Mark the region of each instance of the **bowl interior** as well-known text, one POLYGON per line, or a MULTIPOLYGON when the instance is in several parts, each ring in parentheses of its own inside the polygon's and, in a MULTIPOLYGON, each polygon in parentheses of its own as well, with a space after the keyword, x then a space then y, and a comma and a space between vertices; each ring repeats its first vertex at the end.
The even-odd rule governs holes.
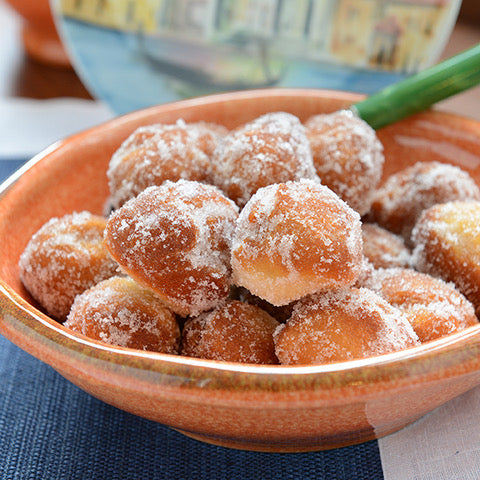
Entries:
MULTIPOLYGON (((318 90, 268 89, 210 96, 163 105, 131 113, 61 141, 40 154, 4 184, 0 193, 0 281, 17 300, 28 302, 27 306, 36 316, 39 312, 38 307, 23 287, 18 277, 18 259, 32 235, 44 223, 53 216, 60 216, 70 212, 86 210, 99 214, 105 213, 109 195, 106 172, 111 155, 137 126, 159 122, 170 123, 180 118, 188 122, 201 120, 219 123, 232 128, 269 111, 288 111, 298 116, 302 121, 314 114, 339 110, 359 100, 361 96, 348 93, 318 90)), ((430 110, 381 130, 377 133, 384 145, 386 158, 385 176, 416 161, 429 159, 454 163, 467 170, 480 184, 480 124, 469 119, 430 110)), ((63 329, 55 321, 44 319, 57 329, 63 329)))
MULTIPOLYGON (((380 437, 405 426, 439 405, 480 383, 480 326, 472 327, 462 332, 410 349, 360 360, 329 365, 295 366, 267 366, 232 364, 109 346, 75 334, 42 313, 22 286, 18 273, 18 259, 33 233, 51 217, 85 209, 98 214, 105 213, 109 195, 106 172, 111 155, 137 126, 158 122, 171 123, 177 120, 217 122, 231 128, 269 111, 288 111, 305 120, 313 114, 336 111, 360 99, 358 95, 332 91, 271 89, 218 95, 158 106, 126 115, 61 141, 41 153, 0 187, 0 333, 25 350, 53 367, 74 384, 104 401, 129 412, 174 427, 192 437, 219 445, 265 451, 305 451, 339 447, 380 437)), ((467 170, 480 183, 480 122, 429 110, 377 132, 385 148, 387 175, 418 160, 437 160, 456 164, 467 170)))

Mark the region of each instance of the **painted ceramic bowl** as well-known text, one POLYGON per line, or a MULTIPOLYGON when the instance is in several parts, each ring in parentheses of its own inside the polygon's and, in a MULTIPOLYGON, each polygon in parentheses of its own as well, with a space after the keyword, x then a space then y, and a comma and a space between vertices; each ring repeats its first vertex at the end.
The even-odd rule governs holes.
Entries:
MULTIPOLYGON (((112 153, 136 127, 147 123, 203 120, 216 122, 233 127, 269 111, 289 111, 304 120, 312 114, 335 111, 359 99, 356 95, 330 91, 273 89, 223 94, 158 106, 126 115, 57 143, 36 157, 2 185, 0 195, 0 333, 34 356, 50 365, 66 378, 99 399, 137 415, 165 424, 194 438, 220 445, 262 451, 303 451, 332 448, 361 442, 391 433, 414 421, 429 411, 480 383, 480 326, 407 350, 360 360, 327 365, 305 366, 258 366, 217 362, 109 346, 75 334, 42 313, 23 288, 18 275, 18 259, 33 233, 50 217, 85 209, 102 214, 109 194, 105 172, 112 153)), ((480 122, 430 110, 377 132, 385 146, 387 175, 420 157, 455 163, 467 170, 480 182, 480 122)))
POLYGON ((363 1, 341 0, 289 1, 242 0, 232 1, 199 0, 131 2, 122 1, 112 2, 64 0, 50 0, 60 35, 77 72, 94 97, 104 100, 117 114, 184 98, 226 91, 270 87, 325 88, 371 93, 429 66, 437 60, 447 41, 454 25, 461 0, 373 0, 363 1))
POLYGON ((5 0, 23 19, 22 32, 22 39, 24 47, 29 56, 38 61, 57 67, 70 67, 70 61, 57 32, 50 7, 49 0, 5 0))

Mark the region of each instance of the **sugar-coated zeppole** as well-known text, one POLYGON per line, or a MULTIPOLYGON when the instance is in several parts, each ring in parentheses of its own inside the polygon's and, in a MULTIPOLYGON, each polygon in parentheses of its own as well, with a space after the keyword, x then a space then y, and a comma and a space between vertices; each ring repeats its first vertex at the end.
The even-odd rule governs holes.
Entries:
POLYGON ((369 280, 370 276, 374 273, 376 269, 372 263, 368 259, 366 256, 364 256, 361 265, 360 273, 356 281, 353 286, 360 288, 360 287, 364 287, 365 283, 369 280))
POLYGON ((305 124, 311 145, 313 160, 317 173, 322 183, 334 191, 362 216, 369 211, 374 192, 381 178, 384 164, 383 146, 377 137, 376 132, 363 120, 357 117, 350 111, 339 111, 329 114, 320 114, 309 118, 305 124))
POLYGON ((160 186, 148 188, 135 198, 130 200, 110 216, 105 233, 105 245, 125 272, 140 283, 153 289, 174 312, 183 315, 193 315, 215 307, 228 296, 231 283, 230 250, 235 222, 238 216, 238 207, 216 187, 187 180, 167 181, 160 186))
POLYGON ((199 121, 185 124, 190 133, 196 142, 198 147, 211 158, 218 145, 229 132, 227 128, 221 125, 215 123, 199 121))
POLYGON ((378 293, 388 302, 401 310, 410 322, 421 342, 432 340, 464 329, 478 323, 473 306, 455 287, 453 283, 447 283, 440 279, 411 269, 401 268, 376 269, 365 285, 378 293))
POLYGON ((151 290, 142 287, 129 277, 112 277, 99 283, 76 297, 64 326, 93 339, 99 340, 109 344, 138 349, 173 354, 178 354, 180 342, 180 330, 175 316, 151 290))
POLYGON ((390 176, 382 186, 376 191, 372 205, 370 215, 371 219, 385 228, 404 237, 406 243, 410 242, 411 231, 422 211, 438 203, 456 200, 480 199, 480 190, 468 173, 456 166, 433 161, 434 162, 419 162, 390 176))
POLYGON ((424 211, 420 217, 412 233, 412 239, 415 246, 412 256, 413 264, 417 270, 428 273, 454 283, 457 287, 474 305, 478 316, 480 312, 480 202, 476 201, 455 201, 436 205, 424 211))
POLYGON ((321 290, 352 285, 359 275, 363 256, 362 249, 361 224, 359 214, 352 209, 329 188, 310 180, 303 180, 267 186, 258 190, 241 212, 237 222, 232 249, 232 266, 235 285, 245 287, 253 294, 276 306, 285 305, 306 295, 321 290))
POLYGON ((274 318, 260 308, 256 306, 236 300, 231 300, 210 312, 205 313, 187 320, 183 331, 182 342, 182 354, 194 357, 222 361, 261 364, 277 364, 278 362, 274 352, 273 333, 279 324, 274 318))
POLYGON ((369 223, 362 223, 362 229, 363 249, 364 255, 371 263, 376 268, 401 267, 407 267, 410 265, 411 253, 409 249, 406 245, 402 237, 391 232, 378 225, 369 223))
POLYGON ((391 352, 407 348, 419 344, 418 338, 410 324, 401 311, 388 303, 378 294, 366 288, 346 288, 317 294, 303 298, 296 304, 290 319, 274 332, 275 352, 281 364, 320 364, 347 361, 391 352))
POLYGON ((296 116, 283 112, 274 112, 262 116, 238 128, 227 135, 216 150, 212 158, 212 181, 242 208, 252 195, 260 188, 275 183, 297 180, 304 178, 318 180, 313 163, 310 146, 304 127, 296 116))
POLYGON ((107 173, 111 195, 111 204, 116 209, 129 199, 137 195, 148 186, 160 185, 167 180, 175 181, 181 179, 185 179, 197 181, 207 181, 210 173, 210 157, 223 134, 223 127, 201 122, 188 124, 179 120, 176 124, 156 124, 139 127, 125 140, 111 158, 107 173))
POLYGON ((33 235, 21 256, 19 262, 19 275, 25 287, 36 301, 44 308, 49 315, 60 321, 64 321, 76 296, 95 284, 116 274, 118 265, 109 255, 103 244, 103 236, 106 223, 105 218, 84 211, 50 219, 33 235))

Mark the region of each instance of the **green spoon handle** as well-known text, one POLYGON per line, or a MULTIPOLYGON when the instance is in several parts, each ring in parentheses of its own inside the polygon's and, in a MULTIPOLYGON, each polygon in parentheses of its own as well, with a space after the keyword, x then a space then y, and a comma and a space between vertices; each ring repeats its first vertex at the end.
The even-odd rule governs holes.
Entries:
POLYGON ((426 109, 435 103, 463 91, 480 83, 480 44, 477 45, 408 78, 400 82, 387 87, 380 91, 355 104, 351 108, 355 114, 364 120, 375 129, 381 128, 405 117, 426 109))

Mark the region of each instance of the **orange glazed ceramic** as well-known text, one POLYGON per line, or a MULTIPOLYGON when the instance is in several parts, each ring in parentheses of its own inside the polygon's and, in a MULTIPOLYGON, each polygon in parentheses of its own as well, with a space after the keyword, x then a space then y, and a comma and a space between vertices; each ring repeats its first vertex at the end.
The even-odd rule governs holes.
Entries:
MULTIPOLYGON (((224 363, 108 346, 73 333, 41 312, 23 288, 18 275, 18 259, 31 236, 50 217, 84 209, 100 214, 104 212, 108 194, 106 171, 110 157, 124 139, 139 125, 157 122, 173 122, 180 118, 190 121, 206 120, 234 127, 269 111, 289 111, 304 120, 312 114, 335 111, 358 100, 359 96, 339 92, 273 89, 216 95, 159 106, 126 115, 57 143, 39 155, 2 185, 0 195, 0 333, 34 356, 52 366, 66 378, 99 399, 132 413, 170 426, 194 438, 219 445, 259 451, 305 451, 339 447, 381 437, 402 428, 438 406, 480 383, 480 326, 403 351, 351 362, 312 366, 260 366, 224 363)), ((454 163, 467 170, 480 182, 480 123, 469 119, 430 110, 378 132, 385 147, 387 175, 421 158, 454 163)))
POLYGON ((22 32, 22 38, 25 50, 31 58, 50 65, 60 67, 70 67, 70 62, 57 31, 50 7, 49 0, 5 0, 23 19, 22 32))

